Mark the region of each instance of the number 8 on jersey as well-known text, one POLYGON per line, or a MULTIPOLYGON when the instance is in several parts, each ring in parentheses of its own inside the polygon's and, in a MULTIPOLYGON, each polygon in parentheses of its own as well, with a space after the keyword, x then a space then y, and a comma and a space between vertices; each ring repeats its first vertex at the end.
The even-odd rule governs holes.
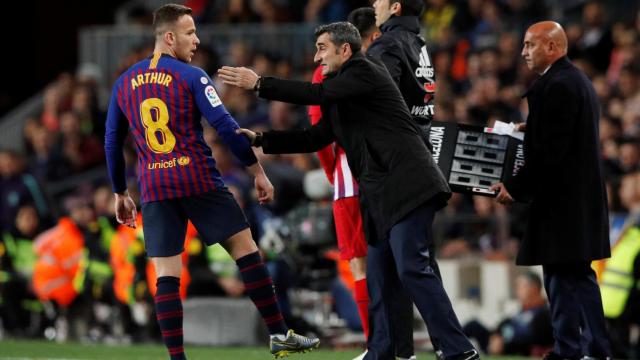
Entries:
POLYGON ((166 104, 160 98, 150 98, 143 101, 140 105, 140 112, 142 124, 145 128, 145 136, 148 147, 154 152, 164 154, 172 152, 176 143, 176 139, 174 135, 167 126, 169 121, 169 112, 166 104), (158 131, 161 136, 156 136, 158 131))

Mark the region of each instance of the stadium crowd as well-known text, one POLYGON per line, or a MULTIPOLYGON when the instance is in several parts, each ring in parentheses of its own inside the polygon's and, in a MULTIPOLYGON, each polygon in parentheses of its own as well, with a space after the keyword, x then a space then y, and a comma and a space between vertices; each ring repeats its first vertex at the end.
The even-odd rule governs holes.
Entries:
MULTIPOLYGON (((113 196, 104 169, 104 106, 98 101, 100 89, 95 78, 83 72, 74 75, 63 73, 43 91, 43 111, 24 121, 24 154, 0 148, 0 327, 13 336, 43 336, 46 328, 59 330, 46 336, 64 338, 60 329, 69 328, 69 337, 87 334, 95 340, 111 335, 133 334, 136 340, 152 339, 158 332, 152 317, 153 268, 146 262, 141 232, 119 226, 114 217, 113 196), (105 176, 90 176, 97 171, 105 176)), ((428 0, 422 27, 436 71, 437 87, 435 120, 490 126, 496 121, 523 122, 527 115, 526 102, 520 98, 535 78, 520 58, 522 34, 530 23, 556 15, 540 0, 428 0)), ((559 19, 569 36, 569 57, 590 77, 601 103, 600 138, 608 191, 612 247, 630 228, 640 228, 640 13, 614 18, 614 7, 607 3, 585 1, 579 9, 562 13, 559 19)), ((264 208, 255 202, 250 177, 209 126, 204 137, 213 150, 218 169, 245 211, 253 233, 272 264, 275 281, 288 287, 309 286, 324 290, 332 288, 331 279, 319 278, 309 269, 333 269, 330 201, 332 192, 316 190, 327 186, 317 174, 320 165, 313 154, 266 155, 256 151, 276 190, 276 202, 264 208)), ((489 198, 455 194, 435 225, 439 258, 471 256, 505 260, 512 260, 517 248, 517 239, 523 232, 524 205, 507 209, 489 198)), ((351 9, 369 4, 365 1, 314 0, 214 1, 187 1, 199 23, 246 23, 327 22, 344 20, 351 9)), ((193 230, 186 237, 183 297, 210 295, 241 297, 245 293, 230 257, 219 247, 205 248, 193 230)), ((217 83, 223 103, 241 126, 256 130, 301 128, 309 125, 305 108, 280 102, 260 100, 251 92, 217 83)), ((224 54, 213 44, 203 43, 191 63, 206 70, 213 77, 220 65, 247 66, 262 74, 310 80, 314 67, 296 68, 290 59, 255 51, 244 42, 234 42, 224 54)), ((137 193, 133 142, 125 150, 130 193, 137 193)), ((122 70, 152 53, 152 44, 143 44, 122 61, 122 70)), ((137 7, 131 10, 129 20, 148 24, 149 12, 137 7)), ((352 286, 346 276, 339 276, 343 288, 352 286)), ((284 311, 292 318, 291 308, 284 311)))

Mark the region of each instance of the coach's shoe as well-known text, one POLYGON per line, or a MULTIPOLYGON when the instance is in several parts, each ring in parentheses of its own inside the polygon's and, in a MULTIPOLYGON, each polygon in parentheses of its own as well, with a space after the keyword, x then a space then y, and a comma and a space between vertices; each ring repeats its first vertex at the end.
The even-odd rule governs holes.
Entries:
POLYGON ((479 353, 474 349, 472 349, 451 357, 448 357, 445 359, 450 360, 479 360, 480 358, 479 353))
POLYGON ((417 360, 417 359, 416 355, 412 355, 412 356, 408 358, 396 357, 396 360, 417 360))
POLYGON ((317 338, 311 338, 296 334, 290 329, 286 335, 282 334, 270 335, 270 349, 275 358, 279 358, 287 356, 293 353, 306 352, 315 349, 319 346, 320 340, 317 338))

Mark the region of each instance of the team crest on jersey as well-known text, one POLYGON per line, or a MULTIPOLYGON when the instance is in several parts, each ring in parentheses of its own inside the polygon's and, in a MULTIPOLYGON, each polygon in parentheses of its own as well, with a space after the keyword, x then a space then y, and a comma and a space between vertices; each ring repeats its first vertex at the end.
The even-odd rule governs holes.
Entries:
POLYGON ((212 106, 212 107, 216 107, 222 104, 222 103, 216 91, 213 86, 209 85, 204 90, 206 96, 212 106))
POLYGON ((182 156, 178 158, 178 164, 182 166, 184 166, 189 165, 190 161, 190 158, 187 156, 182 156))

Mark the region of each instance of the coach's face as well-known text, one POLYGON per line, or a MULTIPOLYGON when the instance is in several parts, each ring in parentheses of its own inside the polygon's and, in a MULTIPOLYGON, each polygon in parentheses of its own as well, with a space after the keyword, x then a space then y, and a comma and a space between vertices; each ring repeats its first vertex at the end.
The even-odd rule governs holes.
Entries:
POLYGON ((350 46, 347 43, 337 46, 331 41, 329 33, 323 33, 317 38, 316 43, 317 51, 313 60, 322 66, 322 74, 325 75, 337 71, 351 56, 350 46))
POLYGON ((175 53, 178 59, 188 63, 191 62, 193 56, 200 42, 196 34, 196 28, 193 19, 190 15, 183 15, 175 23, 173 31, 173 43, 171 46, 175 53))

